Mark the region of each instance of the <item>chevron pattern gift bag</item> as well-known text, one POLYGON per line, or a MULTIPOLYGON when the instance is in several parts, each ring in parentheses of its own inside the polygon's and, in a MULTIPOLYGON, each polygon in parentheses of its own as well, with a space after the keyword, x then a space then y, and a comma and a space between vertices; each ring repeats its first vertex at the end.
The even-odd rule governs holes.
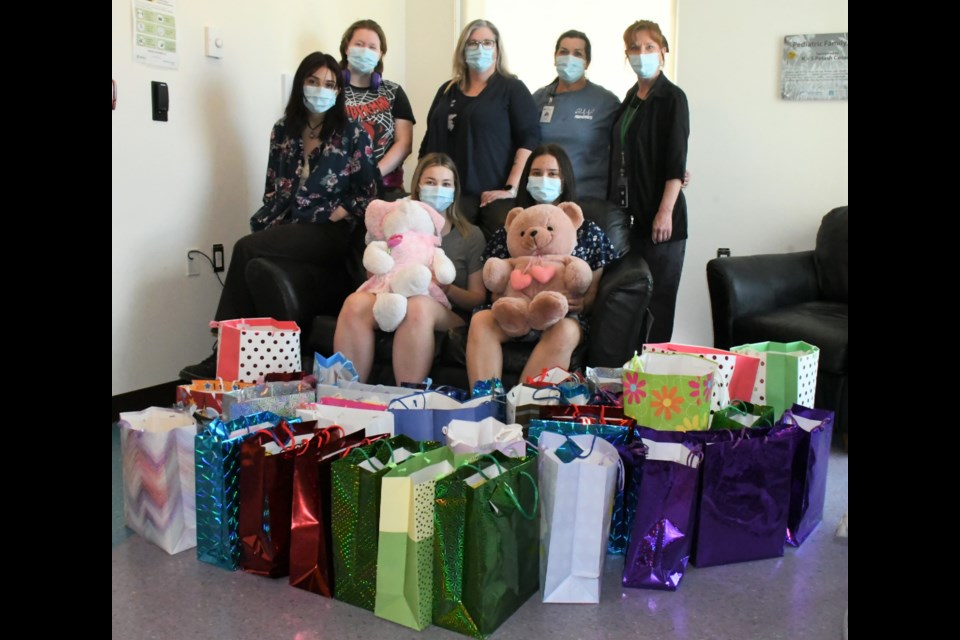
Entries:
POLYGON ((169 409, 151 407, 143 411, 120 413, 121 446, 123 462, 124 516, 126 526, 169 553, 174 554, 196 546, 195 475, 194 454, 194 441, 197 431, 196 421, 187 413, 169 409))

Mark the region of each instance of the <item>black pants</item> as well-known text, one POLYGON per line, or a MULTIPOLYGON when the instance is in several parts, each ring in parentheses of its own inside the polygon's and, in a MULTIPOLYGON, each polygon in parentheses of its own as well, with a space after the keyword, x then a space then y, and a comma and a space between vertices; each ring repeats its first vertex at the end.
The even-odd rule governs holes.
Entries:
POLYGON ((686 239, 654 244, 648 234, 644 238, 635 233, 631 238, 631 245, 634 250, 639 250, 649 266, 653 280, 653 290, 651 302, 649 307, 654 319, 649 336, 649 343, 671 342, 674 323, 676 302, 685 253, 686 239))
POLYGON ((348 251, 351 226, 346 219, 334 223, 320 224, 288 224, 271 227, 244 237, 235 242, 225 283, 214 319, 218 321, 256 316, 256 305, 247 284, 245 275, 247 264, 254 258, 266 257, 305 262, 329 267, 339 273, 343 272, 348 251))

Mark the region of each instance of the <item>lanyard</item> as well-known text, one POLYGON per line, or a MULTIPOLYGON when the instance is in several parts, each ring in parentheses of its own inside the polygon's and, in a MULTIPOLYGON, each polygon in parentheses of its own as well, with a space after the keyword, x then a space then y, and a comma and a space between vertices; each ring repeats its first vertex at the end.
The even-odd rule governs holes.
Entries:
POLYGON ((626 157, 625 151, 626 143, 626 135, 635 117, 639 110, 640 105, 640 101, 634 96, 625 111, 621 120, 620 132, 621 142, 621 154, 620 175, 625 177, 626 157))

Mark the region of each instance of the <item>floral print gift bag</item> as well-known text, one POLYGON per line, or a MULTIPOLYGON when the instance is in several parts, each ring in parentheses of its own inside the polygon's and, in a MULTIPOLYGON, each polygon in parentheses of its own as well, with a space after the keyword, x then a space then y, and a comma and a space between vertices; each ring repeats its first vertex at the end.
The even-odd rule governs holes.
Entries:
POLYGON ((625 415, 636 419, 638 425, 666 431, 702 431, 708 429, 711 403, 711 392, 717 373, 717 364, 692 355, 676 353, 646 353, 639 357, 636 353, 623 367, 623 406, 625 415))

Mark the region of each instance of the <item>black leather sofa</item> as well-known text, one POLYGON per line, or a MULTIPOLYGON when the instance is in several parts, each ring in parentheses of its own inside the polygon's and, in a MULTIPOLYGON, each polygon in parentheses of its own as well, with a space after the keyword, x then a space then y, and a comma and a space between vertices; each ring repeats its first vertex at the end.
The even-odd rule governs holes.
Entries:
MULTIPOLYGON (((588 336, 574 353, 571 369, 586 366, 621 366, 641 344, 649 329, 647 308, 652 290, 652 278, 646 262, 636 253, 628 252, 629 217, 614 204, 602 200, 586 199, 579 202, 587 219, 594 220, 609 236, 621 257, 605 268, 591 316, 588 336)), ((311 361, 314 351, 329 356, 333 351, 333 337, 337 316, 344 299, 365 280, 362 264, 364 228, 359 224, 352 240, 351 256, 342 273, 333 273, 305 264, 264 258, 252 260, 247 267, 247 280, 256 301, 258 315, 296 321, 301 328, 305 363, 311 361)), ((468 388, 465 359, 467 328, 437 334, 434 362, 430 375, 434 383, 468 388)), ((514 200, 499 200, 480 210, 475 202, 465 202, 463 208, 466 217, 479 226, 487 239, 499 227, 514 204, 514 200)), ((374 365, 369 383, 394 384, 391 361, 393 335, 377 331, 374 365)), ((508 343, 504 346, 503 382, 507 388, 515 384, 532 348, 532 344, 508 343)))
POLYGON ((803 340, 820 348, 820 355, 815 406, 836 411, 835 432, 847 435, 848 373, 848 206, 832 209, 824 216, 818 231, 815 249, 811 251, 711 259, 707 265, 707 277, 711 300, 715 347, 724 349, 741 344, 772 340, 782 342, 803 340))

